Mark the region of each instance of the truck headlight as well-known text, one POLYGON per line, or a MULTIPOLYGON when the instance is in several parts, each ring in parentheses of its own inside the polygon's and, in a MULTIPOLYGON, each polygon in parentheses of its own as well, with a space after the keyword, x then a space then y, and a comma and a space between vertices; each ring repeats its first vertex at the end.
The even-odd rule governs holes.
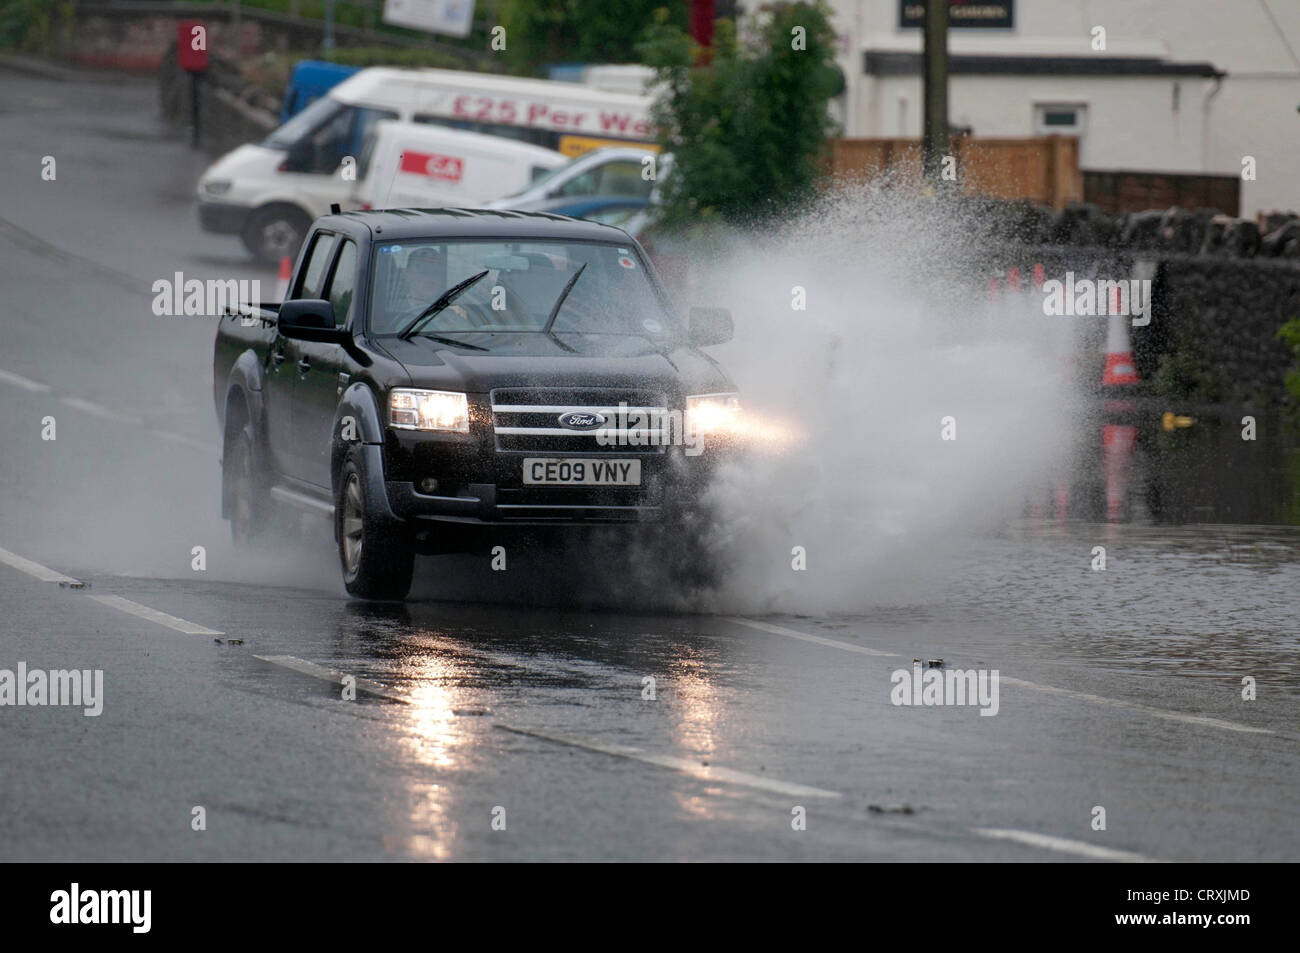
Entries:
POLYGON ((389 421, 391 426, 398 429, 469 433, 468 399, 465 393, 406 388, 395 388, 390 391, 389 408, 389 421))
POLYGON ((703 435, 722 435, 734 433, 739 423, 740 405, 738 394, 732 393, 688 396, 686 414, 688 431, 703 435))

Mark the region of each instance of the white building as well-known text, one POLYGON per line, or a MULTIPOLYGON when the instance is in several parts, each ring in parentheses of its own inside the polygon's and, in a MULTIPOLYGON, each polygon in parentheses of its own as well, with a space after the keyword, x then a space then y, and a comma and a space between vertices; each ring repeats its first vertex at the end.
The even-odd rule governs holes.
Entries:
MULTIPOLYGON (((1253 157, 1256 178, 1241 181, 1241 214, 1251 218, 1261 211, 1300 209, 1300 0, 953 0, 953 23, 983 20, 990 25, 950 27, 949 115, 952 126, 969 127, 976 136, 1031 136, 1055 132, 1080 136, 1082 169, 1242 175, 1244 157, 1253 157)), ((841 48, 839 62, 847 80, 838 115, 848 137, 920 137, 922 123, 921 32, 903 22, 916 22, 924 0, 830 0, 841 48)))

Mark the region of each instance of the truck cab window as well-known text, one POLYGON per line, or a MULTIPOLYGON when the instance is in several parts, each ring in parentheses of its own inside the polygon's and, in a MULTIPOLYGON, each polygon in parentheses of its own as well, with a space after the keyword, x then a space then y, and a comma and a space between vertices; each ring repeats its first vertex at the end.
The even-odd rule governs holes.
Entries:
POLYGON ((321 297, 324 283, 337 239, 336 235, 320 232, 314 238, 302 279, 293 297, 299 299, 317 299, 321 297))
POLYGON ((348 240, 344 240, 338 255, 326 297, 333 307, 336 326, 341 327, 346 325, 350 314, 356 280, 357 252, 355 244, 348 240))

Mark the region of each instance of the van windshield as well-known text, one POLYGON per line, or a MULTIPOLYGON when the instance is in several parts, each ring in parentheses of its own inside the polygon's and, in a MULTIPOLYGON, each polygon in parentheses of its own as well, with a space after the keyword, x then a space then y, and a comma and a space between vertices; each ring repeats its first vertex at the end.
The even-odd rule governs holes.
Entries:
POLYGON ((328 96, 316 100, 269 134, 262 143, 264 147, 285 150, 290 149, 312 132, 348 107, 344 104, 328 96))
POLYGON ((378 245, 372 294, 370 332, 391 336, 409 325, 451 286, 486 270, 487 274, 467 288, 454 302, 420 326, 420 333, 435 336, 453 335, 470 345, 492 349, 492 335, 505 332, 539 332, 546 329, 550 314, 569 281, 582 269, 556 314, 551 330, 555 333, 632 335, 663 344, 679 341, 684 335, 680 325, 664 306, 635 248, 611 243, 544 241, 454 240, 378 245))

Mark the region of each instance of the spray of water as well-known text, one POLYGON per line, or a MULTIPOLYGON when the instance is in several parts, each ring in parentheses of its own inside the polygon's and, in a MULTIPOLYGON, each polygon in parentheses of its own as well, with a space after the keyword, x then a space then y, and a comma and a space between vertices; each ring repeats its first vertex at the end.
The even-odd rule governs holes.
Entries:
POLYGON ((696 275, 695 296, 730 305, 737 319, 737 340, 717 353, 743 392, 747 413, 766 428, 795 438, 760 444, 744 464, 726 469, 712 491, 717 517, 712 533, 729 570, 705 604, 721 611, 850 612, 924 599, 942 586, 949 566, 969 556, 979 537, 1020 512, 1027 493, 1060 463, 1072 402, 1062 369, 1068 342, 1061 339, 1061 325, 1044 319, 1038 294, 987 296, 989 257, 979 213, 914 195, 860 186, 838 190, 798 220, 765 235, 735 234, 720 239, 696 275), (796 309, 802 288, 807 309, 796 309), (799 547, 808 568, 799 571, 799 547))

